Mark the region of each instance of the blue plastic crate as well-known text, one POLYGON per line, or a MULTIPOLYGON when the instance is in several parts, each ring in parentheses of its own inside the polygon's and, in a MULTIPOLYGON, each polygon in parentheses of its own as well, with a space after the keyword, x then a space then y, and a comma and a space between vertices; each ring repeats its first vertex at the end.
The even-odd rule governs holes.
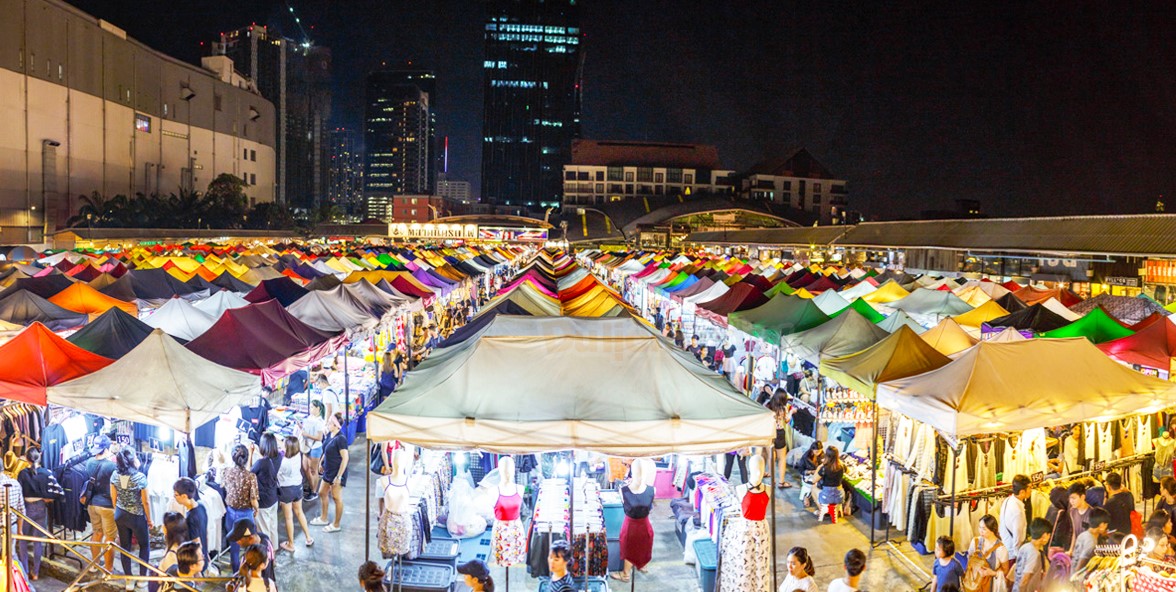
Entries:
MULTIPOLYGON (((608 592, 609 588, 606 579, 599 577, 591 577, 586 579, 581 578, 575 579, 576 590, 590 592, 608 592)), ((538 592, 547 592, 550 586, 550 578, 544 577, 540 579, 538 592)))
POLYGON ((453 566, 456 570, 460 549, 460 544, 457 539, 445 537, 434 537, 425 547, 423 552, 415 560, 428 563, 436 563, 453 566))
POLYGON ((698 573, 699 586, 702 592, 714 592, 718 560, 717 546, 710 538, 694 540, 693 544, 696 557, 696 566, 698 573))
POLYGON ((385 583, 390 586, 396 585, 396 589, 402 592, 445 592, 451 589, 456 571, 452 566, 434 563, 414 561, 402 561, 397 569, 395 561, 389 561, 386 567, 385 583))

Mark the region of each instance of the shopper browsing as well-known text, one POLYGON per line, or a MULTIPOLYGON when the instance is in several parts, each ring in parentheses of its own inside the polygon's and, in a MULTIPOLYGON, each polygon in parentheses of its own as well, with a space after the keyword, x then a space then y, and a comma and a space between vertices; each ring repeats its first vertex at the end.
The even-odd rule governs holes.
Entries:
POLYGON ((1043 551, 1049 539, 1052 527, 1044 518, 1034 518, 1029 527, 1029 533, 1030 539, 1018 548, 1014 565, 1014 579, 1012 592, 1036 592, 1044 575, 1046 565, 1043 551))
POLYGON ((328 433, 323 449, 323 480, 319 491, 320 503, 320 515, 309 523, 315 525, 324 525, 324 531, 330 533, 339 531, 344 509, 342 489, 346 484, 349 455, 347 437, 341 433, 343 417, 337 413, 329 417, 327 425, 328 433), (333 523, 328 522, 329 500, 335 503, 336 512, 333 523))
MULTIPOLYGON (((275 575, 273 563, 274 553, 274 548, 270 539, 259 531, 253 520, 243 519, 236 522, 227 538, 228 542, 244 549, 254 547, 264 551, 265 565, 262 569, 262 573, 268 581, 275 581, 275 575)), ((242 571, 245 566, 242 562, 242 571)))
POLYGON ((858 592, 860 584, 867 560, 865 553, 858 549, 852 549, 846 553, 843 564, 847 576, 833 580, 828 587, 828 592, 858 592))
POLYGON ((458 566, 457 572, 464 577, 464 582, 471 592, 495 592, 495 585, 488 567, 483 561, 475 559, 458 566))
MULTIPOLYGON (((177 503, 185 509, 185 520, 187 528, 188 541, 199 541, 202 552, 206 553, 209 548, 208 531, 208 516, 207 509, 202 502, 198 500, 198 488, 195 481, 186 477, 181 477, 173 486, 173 494, 177 503)), ((207 563, 207 554, 202 558, 207 563)))
POLYGON ((1124 536, 1131 533, 1131 514, 1135 508, 1133 495, 1124 485, 1121 474, 1113 472, 1107 475, 1105 482, 1108 498, 1104 506, 1110 516, 1110 531, 1124 536))
MULTIPOLYGON (((104 435, 98 435, 91 447, 91 453, 96 455, 85 464, 85 471, 89 479, 84 491, 82 503, 87 506, 92 532, 92 542, 96 543, 92 548, 93 557, 97 558, 102 552, 103 547, 101 543, 117 541, 118 529, 114 519, 114 504, 110 494, 110 480, 116 469, 110 438, 104 435)), ((108 547, 104 555, 105 569, 113 573, 114 550, 108 547)))
POLYGON ((387 592, 387 588, 384 583, 385 571, 380 568, 378 564, 372 561, 367 561, 360 566, 358 573, 358 577, 360 586, 363 592, 387 592))
MULTIPOLYGON (((138 554, 140 561, 139 576, 146 576, 146 566, 150 561, 149 532, 152 527, 147 477, 138 470, 139 464, 138 459, 133 450, 124 447, 117 456, 116 468, 117 474, 111 479, 110 496, 115 502, 115 519, 119 533, 119 546, 128 552, 133 548, 132 539, 139 542, 138 554)), ((120 557, 124 574, 131 575, 131 560, 124 554, 120 557)), ((134 581, 126 580, 126 590, 133 590, 135 585, 134 581)))
POLYGON ((1072 551, 1071 571, 1073 573, 1084 568, 1093 556, 1096 547, 1109 530, 1109 514, 1101 508, 1092 508, 1087 515, 1088 527, 1076 538, 1072 551))
POLYGON ((321 460, 323 453, 323 442, 326 432, 325 407, 322 401, 312 400, 310 404, 310 412, 308 417, 302 421, 300 440, 300 451, 302 455, 304 472, 309 486, 309 492, 305 499, 309 501, 317 497, 321 470, 321 460))
MULTIPOLYGON (((252 523, 258 508, 258 485, 256 476, 246 468, 249 457, 248 449, 244 445, 238 444, 233 449, 231 455, 233 465, 223 471, 222 482, 225 490, 226 524, 232 525, 247 519, 252 523)), ((232 568, 235 573, 240 568, 240 547, 232 543, 229 547, 232 568)))
POLYGON ((571 576, 568 571, 571 560, 571 551, 567 542, 562 540, 552 543, 548 559, 551 581, 547 592, 573 592, 575 588, 571 576))
POLYGON ((302 506, 302 458, 298 439, 292 436, 287 436, 284 441, 284 458, 278 472, 278 494, 281 510, 284 520, 287 540, 279 546, 284 550, 293 552, 294 530, 294 521, 296 517, 306 537, 306 546, 310 548, 314 544, 302 506))
POLYGON ((818 588, 813 577, 815 573, 815 568, 806 548, 802 547, 794 547, 789 550, 786 560, 787 573, 779 587, 778 592, 792 592, 796 591, 807 592, 818 592, 818 588))
POLYGON ((1012 550, 1020 548, 1025 539, 1026 527, 1027 523, 1024 502, 1031 496, 1031 484, 1029 478, 1024 475, 1017 475, 1012 478, 1011 493, 1002 503, 1000 513, 1000 536, 1006 548, 1012 550))
POLYGON ((252 466, 251 471, 256 477, 258 490, 258 508, 256 519, 259 528, 272 540, 277 540, 277 527, 279 494, 278 474, 283 457, 277 443, 276 437, 272 432, 261 435, 259 449, 260 454, 252 466))
POLYGON ((964 568, 955 555, 955 544, 950 536, 939 536, 936 542, 935 553, 936 560, 933 564, 933 584, 932 591, 937 592, 942 592, 946 586, 954 586, 958 588, 964 573, 964 568))

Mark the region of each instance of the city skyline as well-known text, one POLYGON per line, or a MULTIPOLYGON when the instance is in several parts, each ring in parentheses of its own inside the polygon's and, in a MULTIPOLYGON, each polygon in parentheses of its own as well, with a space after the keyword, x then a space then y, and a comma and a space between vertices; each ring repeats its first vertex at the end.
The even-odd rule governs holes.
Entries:
MULTIPOLYGON (((947 16, 909 4, 892 10, 869 5, 784 8, 768 2, 714 6, 686 5, 672 12, 652 3, 633 6, 602 0, 581 3, 586 52, 583 125, 585 138, 710 143, 717 145, 725 168, 742 170, 795 146, 805 146, 852 184, 853 208, 882 219, 909 215, 924 209, 945 209, 959 199, 976 199, 993 215, 1145 212, 1176 183, 1176 168, 1162 148, 1176 127, 1169 101, 1176 53, 1166 32, 1175 17, 1158 7, 1130 12, 1081 9, 1059 15, 1045 8, 1012 4, 962 8, 947 16)), ((331 124, 356 127, 362 112, 362 77, 381 61, 412 61, 437 72, 442 100, 438 136, 450 136, 450 173, 478 184, 481 155, 482 14, 467 2, 381 4, 359 0, 345 3, 293 4, 313 41, 332 48, 335 65, 335 112, 346 114, 331 124)), ((198 39, 249 21, 276 25, 289 18, 286 4, 255 0, 231 3, 207 0, 183 7, 116 0, 75 2, 81 9, 111 21, 151 46, 186 60, 199 55, 198 39)))

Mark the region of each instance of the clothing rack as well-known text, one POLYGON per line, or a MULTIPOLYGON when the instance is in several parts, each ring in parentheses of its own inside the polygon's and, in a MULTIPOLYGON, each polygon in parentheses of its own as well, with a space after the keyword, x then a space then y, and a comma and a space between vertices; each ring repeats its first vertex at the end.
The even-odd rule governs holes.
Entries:
MULTIPOLYGON (((1112 470, 1141 464, 1143 460, 1155 456, 1149 452, 1107 462, 1101 468, 1078 472, 1074 472, 1055 479, 1048 479, 1042 482, 1070 480, 1097 475, 1112 470)), ((1010 493, 1012 482, 995 486, 958 493, 954 495, 941 495, 934 502, 942 504, 950 503, 956 501, 983 499, 990 497, 998 497, 1010 493)))

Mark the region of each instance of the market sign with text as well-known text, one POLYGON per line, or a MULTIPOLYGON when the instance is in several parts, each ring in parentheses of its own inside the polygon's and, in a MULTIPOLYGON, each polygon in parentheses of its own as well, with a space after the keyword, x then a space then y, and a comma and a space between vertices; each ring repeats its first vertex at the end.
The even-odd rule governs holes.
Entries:
POLYGON ((532 228, 521 228, 487 227, 484 226, 479 228, 479 239, 487 241, 512 242, 545 242, 548 238, 548 233, 546 229, 532 228))
POLYGON ((471 240, 479 238, 479 227, 475 224, 453 224, 389 223, 388 228, 388 236, 392 238, 409 239, 463 240, 471 240))

